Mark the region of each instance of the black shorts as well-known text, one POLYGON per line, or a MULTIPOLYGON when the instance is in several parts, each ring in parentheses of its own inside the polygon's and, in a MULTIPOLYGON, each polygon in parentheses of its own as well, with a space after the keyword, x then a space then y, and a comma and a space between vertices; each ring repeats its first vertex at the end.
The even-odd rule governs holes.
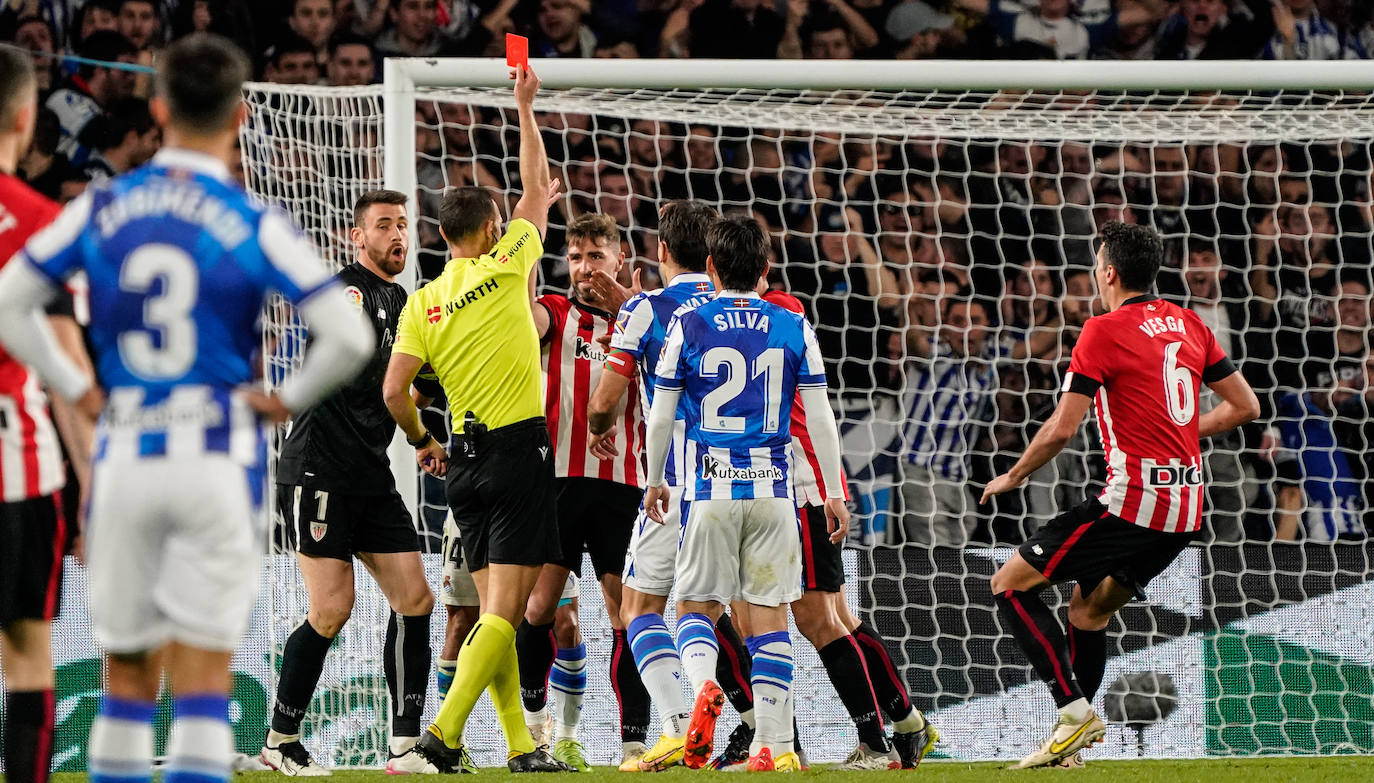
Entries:
POLYGON ((283 516, 289 546, 304 555, 350 561, 356 553, 389 553, 419 551, 420 545, 411 515, 396 491, 385 494, 351 494, 320 490, 293 485, 279 484, 277 488, 279 508, 283 516))
POLYGON ((843 544, 830 543, 828 527, 823 506, 808 505, 798 509, 802 548, 803 582, 804 589, 833 593, 839 593, 845 580, 842 558, 843 544))
POLYGON ((607 573, 619 576, 623 572, 629 543, 643 493, 639 488, 603 479, 579 477, 556 478, 557 496, 557 514, 562 556, 554 561, 581 576, 582 554, 584 550, 589 554, 598 580, 607 573))
POLYGON ((53 620, 60 610, 60 596, 63 572, 63 558, 76 531, 68 524, 61 493, 43 497, 0 504, 0 629, 6 629, 20 619, 53 620))
POLYGON ((489 431, 478 441, 476 458, 451 456, 444 490, 461 537, 463 551, 471 573, 493 564, 540 565, 561 560, 555 501, 556 492, 552 449, 544 419, 539 417, 489 431))
POLYGON ((1093 497, 1057 516, 1030 537, 1018 550, 1023 558, 1053 583, 1077 581, 1087 593, 1108 576, 1143 599, 1147 583, 1164 570, 1190 543, 1198 538, 1198 532, 1183 533, 1155 531, 1126 521, 1108 512, 1103 504, 1093 497))

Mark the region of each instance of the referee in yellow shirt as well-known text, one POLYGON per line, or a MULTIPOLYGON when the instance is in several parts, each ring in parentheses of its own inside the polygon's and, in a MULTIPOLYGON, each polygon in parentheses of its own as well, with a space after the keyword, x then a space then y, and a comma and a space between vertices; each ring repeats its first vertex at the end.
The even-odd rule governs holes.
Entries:
POLYGON ((519 161, 523 193, 504 232, 499 208, 491 193, 475 186, 447 190, 440 208, 440 226, 451 256, 441 276, 411 295, 401 315, 383 390, 387 407, 416 450, 418 463, 432 474, 446 476, 446 494, 461 534, 463 549, 479 594, 482 614, 459 651, 456 676, 435 721, 409 754, 394 765, 411 773, 455 773, 463 771, 462 729, 482 690, 489 689, 509 747, 508 766, 512 772, 571 771, 535 745, 523 719, 514 641, 515 629, 543 564, 559 558, 552 453, 543 414, 539 340, 533 322, 529 284, 542 253, 549 205, 557 193, 558 181, 550 181, 546 154, 531 106, 541 81, 526 66, 513 73, 521 136, 519 161), (425 430, 408 390, 423 364, 430 363, 444 390, 454 421, 453 456, 425 430))

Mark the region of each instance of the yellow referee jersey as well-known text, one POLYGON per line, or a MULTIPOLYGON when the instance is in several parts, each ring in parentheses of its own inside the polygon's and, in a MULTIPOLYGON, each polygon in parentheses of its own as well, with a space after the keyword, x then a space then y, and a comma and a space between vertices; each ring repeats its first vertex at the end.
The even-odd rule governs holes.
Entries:
POLYGON ((525 219, 515 219, 490 252, 477 258, 450 259, 441 276, 411 294, 401 315, 393 350, 430 363, 446 394, 455 429, 462 432, 464 413, 471 409, 479 420, 493 429, 543 415, 539 341, 533 321, 527 278, 543 253, 543 244, 535 226, 525 219))

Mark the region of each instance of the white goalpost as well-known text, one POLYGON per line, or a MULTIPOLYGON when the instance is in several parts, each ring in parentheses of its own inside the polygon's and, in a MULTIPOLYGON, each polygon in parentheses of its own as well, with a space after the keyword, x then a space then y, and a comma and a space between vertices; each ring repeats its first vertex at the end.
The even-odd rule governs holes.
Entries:
MULTIPOLYGON (((1356 289, 1373 259, 1374 62, 855 62, 554 59, 534 63, 545 86, 536 104, 552 163, 567 192, 553 214, 540 281, 545 291, 567 290, 561 228, 584 211, 616 216, 635 264, 654 270, 656 206, 668 198, 695 198, 763 219, 774 238, 774 284, 802 298, 822 340, 859 526, 846 554, 850 603, 888 639, 902 678, 945 736, 940 755, 963 759, 1020 757, 1040 736, 1053 703, 996 619, 986 579, 1030 531, 1101 484, 1101 448, 1091 425, 1021 492, 990 508, 978 507, 974 489, 1017 455, 1052 405, 1077 329, 1091 309, 1092 241, 1101 220, 1123 218, 1156 224, 1167 241, 1161 293, 1201 310, 1266 403, 1261 427, 1208 444, 1208 519, 1217 541, 1191 548, 1110 627, 1108 672, 1096 704, 1115 723, 1093 758, 1374 752, 1368 694, 1374 686, 1374 547, 1358 535, 1321 536, 1323 519, 1371 519, 1364 505, 1369 429, 1358 417, 1357 350, 1341 301, 1370 301, 1356 289), (954 350, 962 370, 991 379, 950 410, 928 411, 930 362, 911 346, 931 339, 954 350), (932 538, 916 500, 937 485, 966 531, 956 540, 932 538), (943 320, 943 303, 958 289, 984 302, 990 323, 974 337, 943 320), (1322 475, 1302 459, 1315 448, 1342 454, 1354 476, 1322 475), (1269 542, 1265 529, 1294 514, 1308 543, 1269 542), (1303 403, 1313 389, 1341 396, 1328 415, 1303 403), (918 434, 916 411, 962 436, 918 434), (1326 502, 1359 483, 1360 499, 1326 502), (1323 426, 1333 441, 1304 441, 1323 426), (1258 449, 1276 438, 1280 446, 1272 458, 1258 449)), ((289 211, 337 266, 351 261, 345 234, 354 198, 383 186, 411 194, 412 261, 399 281, 412 290, 443 268, 436 207, 444 187, 479 183, 507 200, 519 190, 514 106, 505 62, 486 59, 391 59, 382 85, 354 88, 248 86, 249 121, 241 135, 245 182, 256 195, 289 211)), ((374 585, 360 577, 356 612, 335 648, 305 732, 310 749, 328 765, 377 767, 385 763, 386 693, 380 660, 386 608, 374 585)), ((797 636, 797 705, 803 744, 814 761, 839 761, 854 746, 854 733, 814 654, 797 636)), ((271 699, 281 645, 306 608, 292 557, 274 548, 261 617, 244 660, 271 699)), ((430 553, 437 552, 443 487, 417 473, 411 449, 398 439, 392 465, 430 553)), ((619 758, 617 714, 607 677, 593 675, 581 733, 595 765, 619 758)), ((270 308, 264 345, 271 384, 291 373, 303 336, 285 307, 270 308)), ((609 634, 596 585, 585 579, 581 595, 590 673, 608 669, 609 634)), ((468 733, 480 764, 505 758, 493 715, 479 711, 468 733)))

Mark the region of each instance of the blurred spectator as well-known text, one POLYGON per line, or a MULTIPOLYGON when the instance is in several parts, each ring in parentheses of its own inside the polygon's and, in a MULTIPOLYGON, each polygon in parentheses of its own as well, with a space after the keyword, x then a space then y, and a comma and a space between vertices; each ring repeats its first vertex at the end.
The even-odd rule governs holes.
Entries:
POLYGON ((1244 5, 1228 12, 1226 0, 1180 0, 1176 13, 1164 23, 1155 59, 1254 59, 1274 34, 1274 14, 1270 0, 1244 0, 1244 5))
POLYGON ((906 420, 903 435, 901 542, 926 546, 963 546, 971 539, 978 522, 968 484, 968 455, 976 438, 973 426, 991 421, 997 380, 995 343, 988 339, 990 321, 987 303, 966 289, 939 304, 942 316, 937 338, 913 344, 917 351, 908 374, 906 420))
POLYGON ((633 59, 641 57, 638 48, 634 41, 628 38, 620 37, 601 36, 597 40, 594 57, 609 59, 633 59))
POLYGON ((1362 489, 1352 466, 1359 456, 1351 453, 1336 439, 1331 389, 1288 393, 1280 400, 1278 421, 1283 445, 1275 454, 1277 477, 1275 536, 1276 540, 1326 542, 1344 538, 1363 538, 1367 536, 1362 517, 1365 511, 1362 489))
MULTIPOLYGON (((763 0, 705 0, 690 14, 689 37, 685 55, 698 58, 747 59, 763 59, 777 57, 784 30, 783 19, 763 0)), ((688 4, 696 0, 683 0, 688 4)))
POLYGON ((885 20, 885 31, 896 43, 895 59, 925 59, 935 57, 946 32, 953 28, 955 21, 952 16, 940 12, 920 0, 908 0, 893 7, 885 20))
POLYGON ((594 56, 597 45, 597 35, 583 22, 590 9, 590 0, 541 0, 536 17, 536 27, 531 44, 531 53, 543 57, 568 57, 585 58, 594 56))
POLYGON ((439 31, 436 0, 391 0, 389 18, 392 25, 375 40, 374 48, 379 58, 394 57, 428 57, 443 54, 447 42, 439 31))
POLYGON ((72 37, 68 41, 66 49, 81 51, 86 40, 93 33, 99 30, 118 31, 119 27, 118 17, 119 7, 119 0, 86 0, 77 13, 72 37))
POLYGON ((222 35, 237 43, 245 52, 258 52, 257 40, 250 12, 244 0, 183 0, 177 6, 171 20, 172 38, 179 38, 194 32, 210 32, 222 35))
POLYGON ((335 27, 335 12, 332 0, 293 0, 290 13, 287 18, 287 23, 290 30, 314 46, 319 66, 325 66, 328 58, 328 44, 335 27))
POLYGON ((289 32, 282 35, 279 41, 267 51, 263 74, 264 80, 273 83, 302 85, 315 83, 320 79, 315 47, 308 40, 289 32))
POLYGON ((109 111, 93 120, 83 132, 83 138, 89 137, 93 152, 81 170, 92 183, 99 183, 146 163, 160 147, 160 130, 150 115, 146 99, 128 98, 117 102, 110 107, 109 111))
POLYGON ((58 116, 52 111, 45 107, 39 109, 36 119, 33 139, 29 149, 19 162, 18 175, 37 191, 50 199, 64 201, 64 184, 69 183, 78 183, 84 188, 85 178, 58 150, 61 132, 58 116))
POLYGON ((1263 54, 1266 59, 1296 60, 1329 60, 1342 58, 1343 50, 1340 32, 1335 25, 1323 18, 1316 7, 1315 0, 1277 0, 1272 7, 1272 17, 1276 31, 1265 47, 1263 54))
POLYGON ((15 45, 30 52, 33 61, 38 91, 41 101, 56 84, 58 69, 58 60, 50 55, 60 52, 56 46, 57 36, 51 22, 37 15, 28 15, 20 18, 16 24, 14 39, 15 45))
POLYGON ((156 4, 151 0, 120 0, 117 16, 118 30, 126 38, 139 50, 158 49, 163 43, 162 37, 163 33, 161 20, 156 4))
MULTIPOLYGON (((135 82, 134 73, 129 70, 83 62, 75 73, 50 95, 45 105, 56 114, 63 135, 57 149, 76 166, 83 165, 91 150, 79 141, 80 134, 90 120, 103 112, 113 101, 132 96, 135 82)), ((110 31, 96 31, 87 37, 79 54, 89 60, 133 64, 137 57, 137 48, 121 33, 110 31)))
POLYGON ((365 39, 347 31, 340 31, 331 36, 327 50, 328 56, 326 63, 326 83, 330 86, 352 86, 365 85, 376 81, 376 66, 371 47, 365 39))
POLYGON ((815 5, 824 7, 817 12, 809 0, 788 0, 783 35, 777 50, 777 57, 795 59, 804 56, 810 59, 853 59, 857 52, 871 50, 879 44, 878 34, 865 18, 844 0, 825 0, 815 5))

